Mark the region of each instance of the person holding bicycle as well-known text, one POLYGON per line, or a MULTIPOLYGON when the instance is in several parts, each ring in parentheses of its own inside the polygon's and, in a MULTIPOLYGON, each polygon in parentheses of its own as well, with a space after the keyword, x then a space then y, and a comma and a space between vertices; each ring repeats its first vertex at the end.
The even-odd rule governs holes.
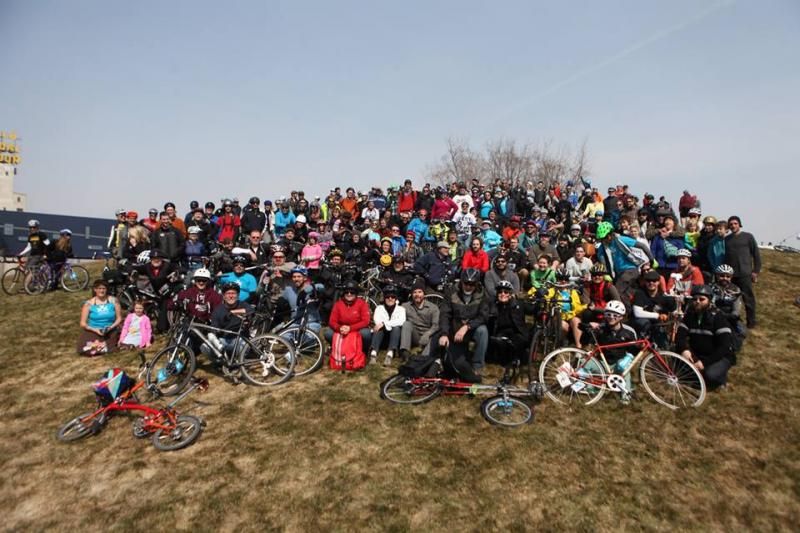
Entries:
POLYGON ((321 327, 321 318, 316 289, 310 279, 308 271, 304 266, 296 266, 290 271, 291 279, 291 283, 287 284, 281 296, 287 301, 291 311, 291 319, 293 324, 299 325, 304 313, 307 317, 307 328, 319 334, 321 327))
POLYGON ((657 271, 650 270, 641 275, 645 284, 644 288, 637 289, 634 295, 632 311, 633 315, 632 325, 640 336, 647 336, 655 332, 660 339, 656 344, 667 345, 661 341, 667 340, 663 329, 654 331, 654 327, 658 324, 665 324, 670 318, 670 314, 676 310, 676 299, 665 294, 660 285, 661 277, 657 271))
MULTIPOLYGON (((622 301, 612 300, 607 303, 604 309, 602 323, 591 322, 590 327, 594 330, 598 345, 605 345, 629 342, 638 339, 635 329, 623 323, 626 313, 626 308, 622 301)), ((624 347, 603 349, 603 353, 608 364, 617 372, 624 372, 633 360, 633 355, 628 353, 624 347)), ((622 394, 621 401, 625 406, 630 403, 632 387, 630 372, 625 377, 627 392, 622 394)), ((597 365, 600 371, 599 364, 591 360, 586 366, 587 367, 593 364, 597 365)))
MULTIPOLYGON (((222 296, 222 305, 216 306, 211 315, 211 326, 225 331, 214 334, 219 340, 225 353, 232 353, 238 341, 240 350, 245 345, 238 332, 246 316, 253 313, 253 306, 239 299, 240 289, 239 285, 235 283, 226 283, 221 286, 222 296)), ((211 350, 204 343, 199 349, 214 360, 211 362, 217 362, 211 350)))
POLYGON ((732 347, 734 341, 731 328, 725 315, 712 305, 713 291, 708 285, 697 285, 692 288, 691 296, 693 301, 678 328, 676 343, 676 350, 692 361, 697 369, 701 371, 709 390, 724 389, 727 385, 727 376, 730 369, 737 361, 732 347))
POLYGON ((53 273, 50 289, 55 290, 62 271, 69 258, 73 257, 73 251, 71 241, 72 231, 66 228, 61 230, 59 239, 54 243, 49 252, 47 259, 53 273))
POLYGON ((613 226, 608 222, 602 222, 597 226, 596 235, 599 242, 596 252, 598 263, 604 263, 607 273, 611 275, 617 290, 622 298, 622 302, 630 302, 639 274, 639 268, 644 262, 653 262, 653 256, 649 248, 631 237, 616 234, 613 226))
POLYGON ((214 290, 211 284, 211 272, 203 267, 195 271, 192 276, 192 286, 179 292, 175 300, 169 300, 169 307, 173 308, 176 301, 185 303, 187 312, 197 320, 203 323, 209 323, 213 310, 222 305, 222 298, 218 292, 214 290))
POLYGON ((52 246, 51 242, 47 236, 39 228, 39 221, 35 219, 28 220, 29 233, 27 239, 27 245, 18 255, 19 259, 27 255, 27 269, 32 269, 45 260, 52 246))
POLYGON ((242 255, 237 255, 233 257, 233 271, 225 274, 220 277, 220 284, 225 284, 236 283, 240 288, 238 298, 244 302, 249 302, 256 293, 258 286, 256 278, 246 270, 247 258, 242 255))

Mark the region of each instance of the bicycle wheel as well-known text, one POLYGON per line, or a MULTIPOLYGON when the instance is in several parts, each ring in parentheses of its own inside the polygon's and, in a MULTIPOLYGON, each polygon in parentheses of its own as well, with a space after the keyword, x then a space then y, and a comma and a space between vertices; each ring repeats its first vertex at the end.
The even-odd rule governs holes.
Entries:
POLYGON ((149 364, 145 376, 145 382, 148 388, 155 386, 159 393, 166 396, 178 395, 188 384, 196 368, 196 356, 190 348, 184 345, 171 345, 158 352, 149 364))
POLYGON ((179 415, 176 419, 176 423, 175 427, 169 430, 159 429, 153 435, 152 442, 156 449, 163 451, 172 451, 184 448, 195 442, 202 432, 203 426, 202 420, 194 416, 188 415, 179 415))
POLYGON ((432 382, 414 383, 411 378, 398 374, 393 376, 381 383, 381 397, 393 403, 402 404, 420 404, 428 402, 442 393, 442 385, 438 382, 432 382))
POLYGON ((481 413, 484 418, 492 424, 507 427, 516 427, 530 423, 533 418, 533 413, 530 407, 521 400, 513 397, 503 398, 503 395, 496 395, 483 401, 481 405, 481 413))
POLYGON ((74 418, 62 426, 57 433, 57 440, 64 442, 69 442, 78 440, 91 434, 97 434, 100 430, 105 422, 105 415, 95 416, 97 412, 88 412, 74 418))
POLYGON ((68 292, 74 292, 86 289, 89 282, 90 276, 87 270, 83 266, 75 265, 64 269, 61 274, 60 279, 61 286, 68 292))
POLYGON ((24 289, 27 294, 34 295, 42 294, 47 288, 49 284, 49 277, 43 269, 29 272, 25 277, 24 282, 24 289))
POLYGON ((659 351, 660 359, 652 352, 645 357, 640 366, 640 379, 647 392, 659 403, 673 409, 689 407, 697 407, 702 404, 705 398, 706 388, 704 380, 698 369, 684 356, 671 352, 659 351))
POLYGON ((555 402, 570 405, 574 403, 589 405, 596 403, 604 395, 606 376, 603 367, 597 360, 589 358, 589 353, 576 348, 562 348, 549 353, 545 358, 539 368, 539 381, 544 385, 546 396, 555 402))
POLYGON ((297 325, 280 331, 279 335, 290 342, 294 348, 296 359, 294 370, 295 376, 302 376, 315 372, 322 366, 325 347, 323 340, 316 332, 306 329, 304 334, 301 339, 300 329, 297 325))
POLYGON ((431 293, 429 294, 425 294, 424 299, 425 300, 430 302, 439 307, 443 301, 443 296, 439 294, 435 293, 431 293))
POLYGON ((13 295, 18 294, 24 290, 25 275, 25 271, 18 267, 14 267, 5 272, 2 277, 2 288, 5 293, 9 295, 13 295))
POLYGON ((240 370, 245 380, 252 385, 261 386, 272 386, 280 384, 292 377, 297 358, 291 343, 278 335, 268 334, 249 340, 242 338, 246 345, 242 348, 239 358, 240 370))

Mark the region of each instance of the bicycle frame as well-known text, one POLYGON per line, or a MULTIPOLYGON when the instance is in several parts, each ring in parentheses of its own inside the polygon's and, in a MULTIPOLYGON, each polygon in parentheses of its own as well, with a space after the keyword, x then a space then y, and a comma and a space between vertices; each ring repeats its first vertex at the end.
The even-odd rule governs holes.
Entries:
MULTIPOLYGON (((654 345, 648 338, 644 338, 626 342, 603 345, 597 345, 592 350, 587 352, 588 356, 586 359, 578 368, 572 369, 572 372, 577 373, 588 364, 592 361, 601 361, 605 372, 609 377, 615 375, 625 377, 629 375, 632 371, 646 355, 652 353, 667 374, 673 376, 672 370, 663 358, 654 345), (635 346, 639 347, 639 351, 631 362, 623 372, 614 372, 608 363, 603 350, 628 347, 635 346)), ((602 381, 592 376, 592 377, 583 380, 586 384, 596 387, 619 392, 619 391, 608 385, 608 380, 602 381)))

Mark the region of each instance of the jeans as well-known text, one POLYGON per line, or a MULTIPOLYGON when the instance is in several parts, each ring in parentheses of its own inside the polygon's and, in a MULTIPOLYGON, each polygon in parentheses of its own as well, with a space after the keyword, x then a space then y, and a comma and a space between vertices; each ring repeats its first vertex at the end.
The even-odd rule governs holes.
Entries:
MULTIPOLYGON (((362 346, 369 346, 371 337, 371 331, 368 327, 366 328, 361 328, 360 332, 362 339, 362 346)), ((332 344, 333 338, 333 330, 329 328, 326 328, 323 335, 328 344, 332 344)))
POLYGON ((421 355, 428 355, 430 352, 430 337, 428 333, 420 334, 417 329, 411 321, 407 320, 401 327, 400 340, 400 349, 410 351, 413 346, 421 346, 423 349, 421 355))
MULTIPOLYGON (((485 363, 485 356, 488 344, 489 336, 488 329, 484 324, 473 330, 471 328, 464 337, 463 341, 459 343, 455 342, 451 337, 449 346, 450 354, 453 359, 468 356, 470 340, 476 344, 470 362, 475 371, 482 369, 485 363)), ((434 353, 438 348, 441 334, 437 333, 431 340, 430 348, 434 353)))
POLYGON ((709 390, 713 390, 727 383, 727 374, 732 365, 731 361, 727 358, 723 358, 709 365, 705 365, 702 373, 709 390))
MULTIPOLYGON (((228 338, 218 337, 222 345, 223 349, 222 351, 227 355, 232 354, 237 347, 238 342, 238 353, 241 353, 246 347, 245 341, 239 337, 228 338)), ((220 360, 216 353, 204 342, 200 347, 200 351, 208 356, 211 361, 215 363, 220 362, 220 360)))
POLYGON ((400 346, 401 328, 395 326, 392 330, 388 331, 384 328, 372 333, 371 345, 370 349, 373 350, 378 351, 383 343, 384 339, 388 337, 388 350, 396 352, 400 346))

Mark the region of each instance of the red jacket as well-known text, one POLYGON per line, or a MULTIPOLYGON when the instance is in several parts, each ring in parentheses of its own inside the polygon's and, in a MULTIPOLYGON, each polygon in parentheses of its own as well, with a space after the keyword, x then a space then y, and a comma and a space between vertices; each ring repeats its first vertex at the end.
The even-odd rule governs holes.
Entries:
POLYGON ((455 212, 459 209, 453 200, 448 197, 443 197, 443 198, 435 200, 431 213, 431 220, 437 219, 450 220, 455 212))
POLYGON ((480 270, 483 273, 487 272, 490 266, 488 254, 482 249, 475 253, 470 249, 464 253, 461 264, 462 269, 473 268, 480 270))
POLYGON ((398 212, 414 211, 414 207, 416 202, 417 195, 416 191, 412 191, 406 194, 404 190, 401 190, 398 196, 398 212))
POLYGON ((226 239, 234 240, 239 231, 240 223, 240 217, 231 213, 229 214, 225 214, 219 217, 216 223, 220 228, 217 238, 220 242, 226 239))
POLYGON ((369 326, 370 320, 369 308, 367 302, 361 298, 356 298, 352 305, 347 305, 343 299, 339 299, 334 305, 329 320, 329 325, 333 331, 339 331, 342 325, 348 325, 352 330, 356 331, 369 326))

